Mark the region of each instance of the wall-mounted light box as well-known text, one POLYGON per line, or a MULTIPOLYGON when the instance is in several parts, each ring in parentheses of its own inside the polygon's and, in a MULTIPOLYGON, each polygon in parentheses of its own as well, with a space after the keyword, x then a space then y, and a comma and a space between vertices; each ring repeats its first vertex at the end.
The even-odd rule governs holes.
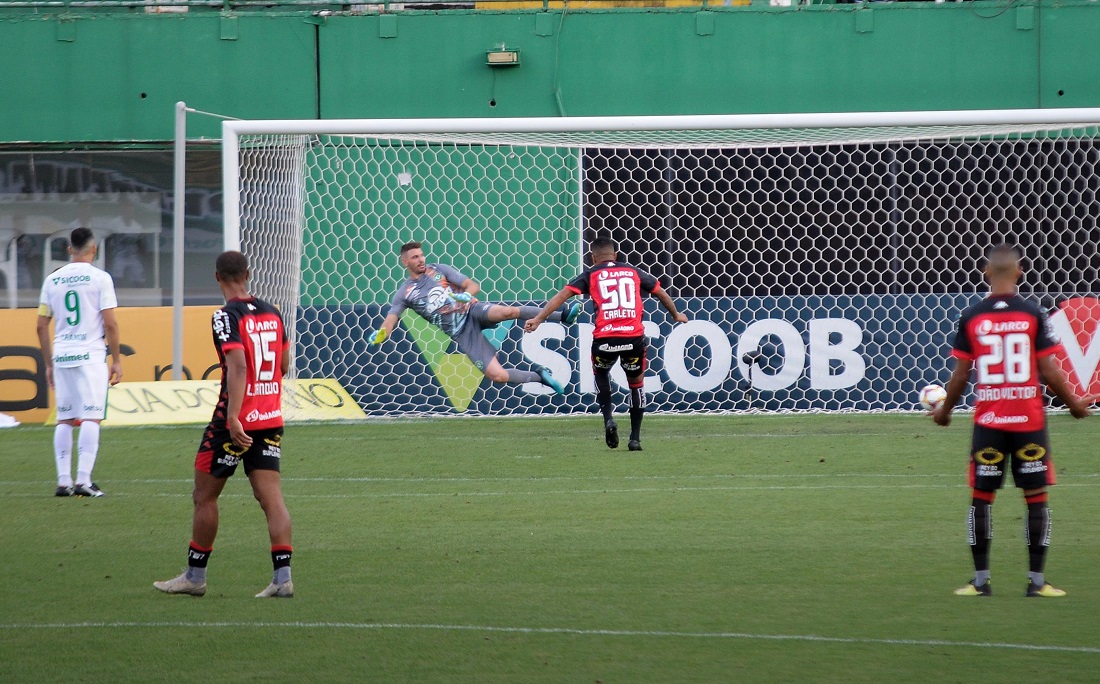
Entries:
POLYGON ((520 63, 520 55, 518 49, 504 48, 501 49, 486 51, 486 64, 491 67, 518 66, 520 63))

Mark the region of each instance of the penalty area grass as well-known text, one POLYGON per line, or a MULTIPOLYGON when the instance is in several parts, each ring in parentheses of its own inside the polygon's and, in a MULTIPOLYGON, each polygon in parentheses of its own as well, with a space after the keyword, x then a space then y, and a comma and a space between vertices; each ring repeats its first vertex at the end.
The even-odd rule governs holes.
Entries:
POLYGON ((642 453, 606 449, 599 419, 430 419, 288 426, 283 448, 283 489, 294 523, 294 599, 253 599, 271 578, 270 553, 263 516, 241 471, 230 480, 221 501, 221 521, 204 598, 162 595, 151 584, 181 572, 190 533, 192 466, 202 427, 104 428, 95 478, 107 495, 99 499, 56 498, 51 428, 26 426, 0 431, 0 491, 5 587, 0 594, 0 681, 165 681, 197 676, 207 681, 546 682, 894 681, 1093 681, 1100 666, 1099 475, 1093 423, 1054 415, 1050 427, 1059 485, 1051 490, 1053 538, 1046 569, 1049 581, 1069 592, 1065 599, 1027 599, 1023 497, 1009 485, 994 504, 993 598, 965 598, 952 595, 973 573, 966 540, 968 415, 944 430, 915 415, 651 416, 646 416, 642 453))

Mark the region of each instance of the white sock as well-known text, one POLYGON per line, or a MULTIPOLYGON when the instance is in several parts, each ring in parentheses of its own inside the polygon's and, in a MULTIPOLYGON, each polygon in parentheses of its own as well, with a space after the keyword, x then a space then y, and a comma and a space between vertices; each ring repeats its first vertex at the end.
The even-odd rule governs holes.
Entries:
POLYGON ((100 425, 92 421, 86 421, 81 424, 78 440, 78 465, 77 484, 92 485, 92 473, 96 460, 98 451, 100 431, 100 425))
POLYGON ((58 481, 58 486, 71 487, 73 483, 71 468, 71 456, 73 437, 73 425, 65 423, 58 423, 55 428, 54 441, 55 459, 58 481))

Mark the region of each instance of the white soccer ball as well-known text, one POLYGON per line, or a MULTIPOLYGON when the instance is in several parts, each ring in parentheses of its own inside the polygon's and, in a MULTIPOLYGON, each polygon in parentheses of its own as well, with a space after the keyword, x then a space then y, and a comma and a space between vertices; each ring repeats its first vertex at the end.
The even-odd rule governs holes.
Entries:
POLYGON ((939 407, 946 397, 946 390, 941 386, 937 384, 930 384, 925 386, 920 390, 919 397, 919 404, 927 411, 932 411, 939 407))

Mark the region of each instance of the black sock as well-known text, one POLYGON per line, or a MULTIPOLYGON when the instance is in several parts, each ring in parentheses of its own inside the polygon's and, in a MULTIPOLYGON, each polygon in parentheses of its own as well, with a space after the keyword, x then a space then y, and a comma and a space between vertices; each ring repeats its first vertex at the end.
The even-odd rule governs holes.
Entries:
POLYGON ((1050 516, 1046 501, 1027 503, 1028 513, 1025 530, 1029 557, 1029 569, 1031 573, 1043 573, 1046 553, 1049 547, 1050 533, 1050 516))
POLYGON ((605 422, 612 420, 613 414, 611 400, 611 391, 610 376, 608 371, 595 370, 594 375, 594 379, 597 390, 597 401, 602 413, 605 422))
POLYGON ((631 408, 629 411, 631 427, 630 440, 640 441, 640 430, 644 413, 644 409, 631 408))
POLYGON ((207 565, 213 548, 204 548, 198 545, 192 540, 189 545, 188 556, 188 568, 186 574, 189 579, 194 582, 205 582, 207 565))
POLYGON ((293 550, 290 545, 274 545, 271 549, 271 553, 274 575, 274 582, 278 584, 283 584, 290 580, 290 568, 293 550))
POLYGON ((644 415, 645 397, 643 385, 639 383, 630 387, 630 409, 629 411, 631 426, 630 440, 640 441, 640 429, 644 415))
POLYGON ((986 501, 974 498, 969 511, 968 524, 969 542, 971 549, 976 572, 988 571, 990 567, 990 550, 992 534, 991 504, 986 501))
POLYGON ((196 568, 206 568, 208 564, 209 558, 212 552, 212 548, 204 548, 199 546, 192 540, 189 545, 188 558, 188 566, 196 568))

